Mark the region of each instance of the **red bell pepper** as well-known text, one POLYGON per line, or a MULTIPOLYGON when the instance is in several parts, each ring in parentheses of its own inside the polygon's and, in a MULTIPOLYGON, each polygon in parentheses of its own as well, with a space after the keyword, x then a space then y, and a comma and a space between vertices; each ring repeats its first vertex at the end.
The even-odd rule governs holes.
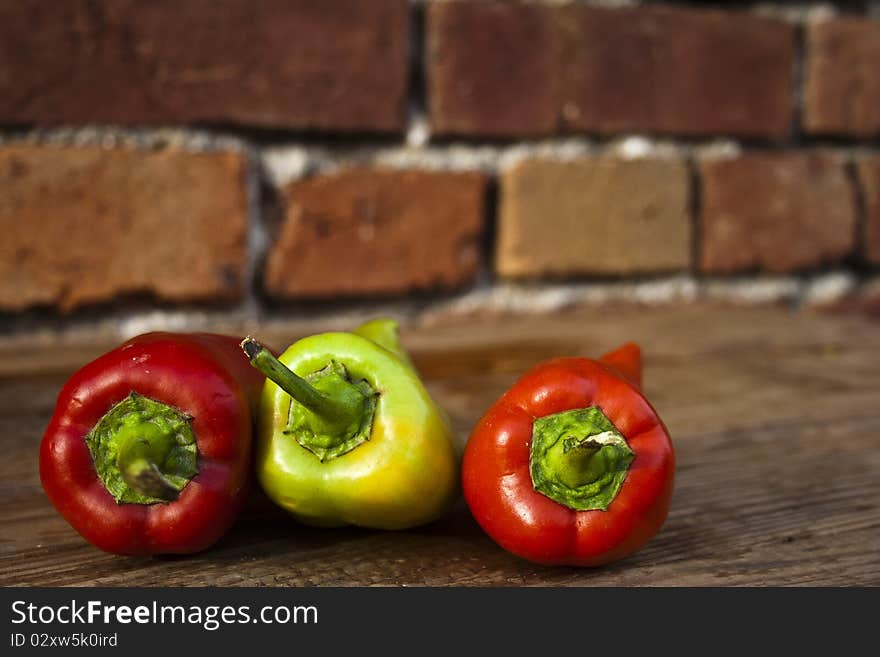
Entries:
POLYGON ((241 355, 238 338, 209 334, 150 333, 135 338, 81 368, 64 385, 41 444, 40 473, 44 490, 61 515, 89 542, 105 551, 122 554, 191 553, 210 547, 230 528, 243 504, 249 481, 253 415, 264 379, 241 355))
POLYGON ((593 566, 615 561, 639 549, 657 532, 666 518, 673 488, 674 454, 668 431, 652 407, 640 393, 641 360, 639 347, 630 343, 596 361, 584 358, 558 358, 541 363, 522 376, 489 410, 471 433, 463 458, 462 481, 464 496, 477 522, 500 546, 523 558, 542 564, 593 566))

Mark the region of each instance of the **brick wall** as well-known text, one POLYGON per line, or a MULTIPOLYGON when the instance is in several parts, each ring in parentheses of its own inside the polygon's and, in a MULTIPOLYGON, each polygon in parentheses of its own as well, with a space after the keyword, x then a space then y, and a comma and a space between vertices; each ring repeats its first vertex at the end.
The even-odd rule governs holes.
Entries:
POLYGON ((155 319, 231 316, 260 319, 361 308, 407 314, 505 308, 541 309, 578 301, 726 299, 824 301, 875 288, 880 266, 880 3, 676 3, 520 2, 509 0, 332 0, 192 0, 186 3, 128 0, 21 0, 0 7, 0 330, 148 313, 155 319))

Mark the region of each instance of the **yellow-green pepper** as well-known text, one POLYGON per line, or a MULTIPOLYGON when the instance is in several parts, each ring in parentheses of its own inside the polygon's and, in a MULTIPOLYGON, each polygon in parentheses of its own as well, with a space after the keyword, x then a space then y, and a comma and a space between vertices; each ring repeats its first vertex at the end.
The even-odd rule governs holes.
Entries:
POLYGON ((256 448, 256 466, 259 483, 270 498, 306 524, 329 527, 349 524, 376 529, 404 529, 430 522, 444 513, 456 499, 459 489, 459 458, 449 421, 429 395, 399 341, 396 322, 385 318, 367 323, 352 332, 325 333, 305 338, 291 345, 278 359, 250 337, 241 344, 253 365, 267 376, 260 404, 256 448))

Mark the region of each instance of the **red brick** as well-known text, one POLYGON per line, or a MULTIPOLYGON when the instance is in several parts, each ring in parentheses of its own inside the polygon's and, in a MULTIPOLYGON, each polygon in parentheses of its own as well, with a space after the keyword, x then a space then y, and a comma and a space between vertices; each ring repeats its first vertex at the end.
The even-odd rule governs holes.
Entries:
POLYGON ((401 131, 404 125, 408 69, 408 6, 406 0, 335 0, 331 3, 314 0, 210 0, 137 2, 130 0, 70 0, 65 2, 21 1, 0 3, 0 123, 101 123, 144 124, 194 122, 232 123, 284 128, 374 132, 401 131))
POLYGON ((866 213, 863 240, 863 255, 868 262, 875 264, 880 264, 880 154, 862 157, 857 163, 857 171, 866 213))
POLYGON ((574 5, 559 10, 566 42, 566 58, 562 73, 560 111, 567 129, 603 132, 642 131, 691 135, 722 134, 780 139, 788 133, 792 109, 792 74, 794 34, 792 26, 738 12, 702 11, 654 7, 610 9, 574 5))
POLYGON ((501 200, 495 270, 503 277, 514 278, 536 277, 546 275, 651 273, 686 269, 689 265, 690 241, 690 220, 688 214, 688 174, 683 162, 670 160, 641 160, 627 161, 605 157, 586 157, 573 161, 538 159, 523 160, 502 175, 501 200))
POLYGON ((786 136, 791 121, 794 33, 791 25, 742 13, 659 7, 607 8, 583 5, 525 5, 515 2, 444 2, 429 6, 427 66, 429 107, 432 126, 437 133, 510 137, 575 132, 615 133, 632 131, 692 135, 720 134, 775 139, 786 136))
POLYGON ((804 119, 806 130, 812 133, 863 137, 880 135, 880 21, 854 18, 836 18, 812 24, 807 31, 806 85, 804 119))
POLYGON ((321 175, 289 185, 284 191, 286 214, 278 239, 270 251, 265 274, 266 288, 271 295, 283 297, 306 297, 393 294, 419 289, 459 287, 473 280, 479 263, 479 246, 484 224, 485 179, 481 174, 375 169, 352 169, 333 174, 321 175))
POLYGON ((54 306, 64 310, 92 303, 108 302, 121 295, 146 293, 170 302, 237 299, 241 296, 246 252, 247 212, 244 157, 237 153, 188 153, 170 150, 149 152, 130 149, 105 150, 99 147, 64 147, 8 144, 0 150, 0 310, 17 311, 33 306, 54 306))
POLYGON ((785 152, 748 154, 734 159, 702 162, 699 167, 702 181, 702 208, 700 222, 700 266, 703 272, 724 273, 757 269, 773 272, 790 272, 839 261, 852 252, 855 246, 856 214, 854 196, 841 158, 833 154, 820 152, 806 153, 785 152))
POLYGON ((433 130, 445 134, 497 136, 524 136, 553 133, 557 125, 556 90, 556 39, 551 12, 545 7, 534 4, 484 2, 478 3, 445 2, 429 4, 427 8, 427 70, 429 110, 433 130))

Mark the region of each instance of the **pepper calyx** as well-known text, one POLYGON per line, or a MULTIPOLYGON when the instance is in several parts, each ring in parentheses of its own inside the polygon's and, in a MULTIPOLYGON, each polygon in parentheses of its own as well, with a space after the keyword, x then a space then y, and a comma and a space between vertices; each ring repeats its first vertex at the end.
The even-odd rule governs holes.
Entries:
POLYGON ((534 422, 529 463, 531 477, 534 489, 557 502, 574 510, 606 510, 619 493, 635 455, 620 432, 597 406, 563 412, 539 418, 534 422))
POLYGON ((172 502, 198 472, 196 438, 188 415, 169 405, 132 392, 126 398, 116 404, 105 414, 85 437, 98 477, 117 503, 151 504, 172 502))
POLYGON ((358 410, 352 414, 328 420, 295 400, 291 403, 287 426, 283 432, 292 436, 300 445, 314 454, 323 462, 342 456, 368 440, 372 432, 372 425, 377 403, 378 394, 366 380, 352 381, 344 365, 333 360, 324 368, 303 378, 319 392, 336 399, 346 399, 346 404, 358 410))

